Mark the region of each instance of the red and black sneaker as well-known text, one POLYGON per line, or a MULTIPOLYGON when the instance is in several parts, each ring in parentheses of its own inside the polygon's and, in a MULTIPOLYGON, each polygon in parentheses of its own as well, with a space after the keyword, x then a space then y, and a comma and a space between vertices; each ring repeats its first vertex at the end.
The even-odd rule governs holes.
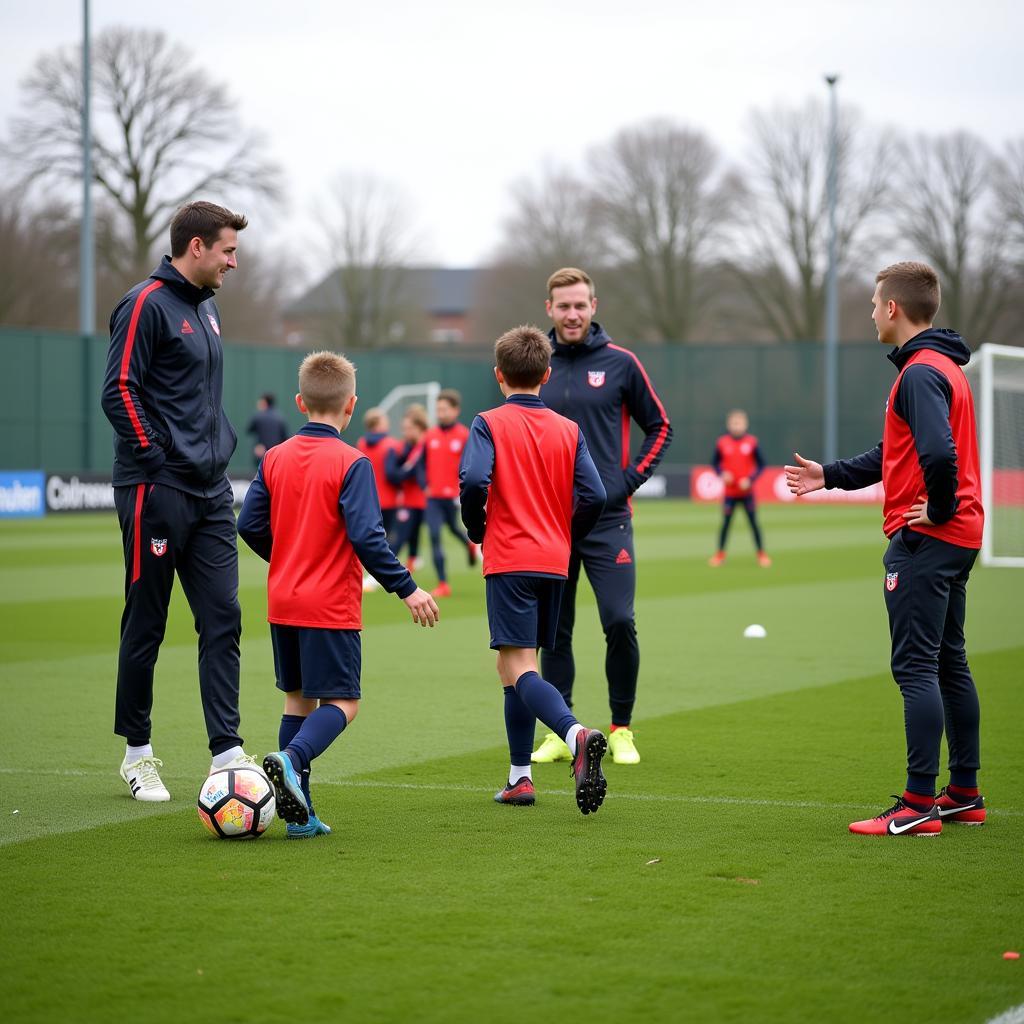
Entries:
POLYGON ((963 802, 955 796, 950 794, 947 787, 943 787, 936 799, 936 806, 940 819, 944 822, 976 826, 984 824, 986 819, 986 813, 984 799, 981 795, 969 797, 963 802))
POLYGON ((584 815, 598 811, 603 802, 607 789, 607 783, 601 768, 601 762, 607 750, 607 741, 604 735, 598 730, 583 729, 577 736, 577 748, 572 764, 572 774, 575 780, 576 803, 584 815))
POLYGON ((535 791, 531 778, 520 778, 515 784, 509 783, 493 797, 494 801, 498 803, 514 806, 531 806, 535 804, 535 791))
POLYGON ((942 824, 936 804, 925 810, 916 809, 907 804, 901 796, 894 795, 896 802, 893 806, 876 817, 851 823, 848 830, 852 833, 861 835, 922 836, 932 836, 941 834, 942 824))

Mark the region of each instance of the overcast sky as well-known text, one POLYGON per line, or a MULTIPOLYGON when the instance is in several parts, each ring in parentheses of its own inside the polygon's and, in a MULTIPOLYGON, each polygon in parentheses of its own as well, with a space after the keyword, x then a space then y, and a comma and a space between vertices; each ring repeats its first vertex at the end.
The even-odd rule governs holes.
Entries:
MULTIPOLYGON (((587 149, 625 125, 658 115, 703 128, 732 160, 743 159, 745 118, 752 107, 799 103, 811 95, 825 96, 824 72, 840 73, 841 100, 857 106, 870 122, 892 124, 907 132, 969 129, 997 146, 1012 135, 1024 135, 1024 4, 1010 0, 929 0, 800 2, 647 0, 410 2, 403 0, 363 3, 300 0, 221 5, 206 2, 140 3, 136 0, 92 0, 93 32, 114 24, 159 28, 186 46, 212 79, 228 82, 246 123, 266 132, 271 153, 285 168, 290 197, 288 216, 249 231, 263 241, 288 229, 300 247, 313 246, 312 207, 338 170, 370 171, 403 187, 422 233, 424 260, 470 266, 486 256, 497 240, 510 182, 549 164, 580 162, 587 149)), ((0 0, 0 139, 19 104, 19 84, 38 53, 80 40, 81 0, 0 0)))

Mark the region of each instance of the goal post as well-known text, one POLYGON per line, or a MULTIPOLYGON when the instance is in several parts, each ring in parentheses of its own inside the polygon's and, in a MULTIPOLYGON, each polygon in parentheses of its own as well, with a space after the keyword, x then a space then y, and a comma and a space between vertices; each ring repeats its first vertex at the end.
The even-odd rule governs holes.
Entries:
POLYGON ((406 408, 413 404, 421 404, 425 406, 429 423, 432 427, 436 421, 436 402, 441 390, 441 383, 434 381, 424 383, 404 384, 393 387, 377 405, 384 412, 389 416, 393 426, 397 426, 406 408))
POLYGON ((977 415, 983 504, 986 518, 981 553, 981 564, 989 566, 1024 567, 1024 348, 985 343, 980 347, 966 368, 974 392, 977 415))

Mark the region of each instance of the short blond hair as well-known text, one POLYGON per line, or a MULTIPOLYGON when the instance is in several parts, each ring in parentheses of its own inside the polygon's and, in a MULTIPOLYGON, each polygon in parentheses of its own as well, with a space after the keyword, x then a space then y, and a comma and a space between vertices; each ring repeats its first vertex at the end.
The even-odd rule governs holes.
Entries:
POLYGON ((363 420, 364 426, 367 430, 371 430, 384 419, 385 415, 384 411, 379 407, 372 407, 366 411, 363 420))
POLYGON ((299 391, 309 412, 334 414, 342 411, 349 398, 354 394, 356 369, 353 363, 345 357, 329 351, 312 352, 304 358, 300 366, 298 377, 299 391))
POLYGON ((578 268, 566 267, 556 271, 548 278, 547 285, 549 300, 552 296, 552 292, 556 288, 570 286, 575 284, 582 283, 588 286, 591 298, 595 296, 595 289, 593 281, 586 272, 578 268))

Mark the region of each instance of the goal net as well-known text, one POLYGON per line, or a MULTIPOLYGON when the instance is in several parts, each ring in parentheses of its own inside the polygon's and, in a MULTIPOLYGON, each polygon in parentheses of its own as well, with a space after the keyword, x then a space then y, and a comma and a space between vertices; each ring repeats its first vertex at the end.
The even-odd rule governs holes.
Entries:
POLYGON ((966 368, 975 398, 979 437, 983 501, 986 517, 981 559, 983 565, 1024 567, 1024 348, 984 344, 974 355, 966 368))

